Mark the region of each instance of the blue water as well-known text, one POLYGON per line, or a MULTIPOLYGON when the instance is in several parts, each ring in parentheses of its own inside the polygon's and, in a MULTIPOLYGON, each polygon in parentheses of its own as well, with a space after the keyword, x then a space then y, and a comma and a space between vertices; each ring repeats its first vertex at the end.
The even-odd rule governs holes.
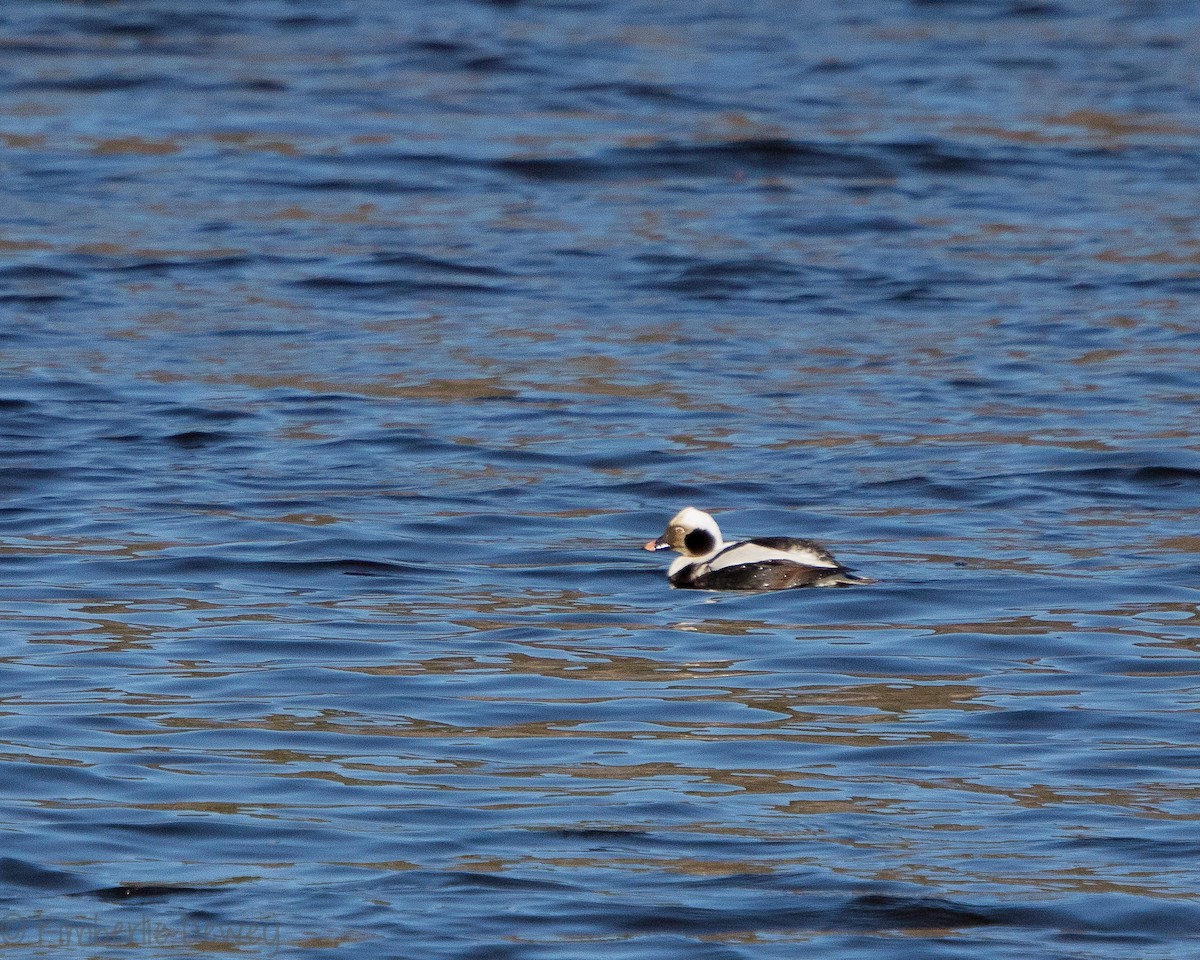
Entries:
POLYGON ((733 958, 1193 958, 1200 947, 1200 418, 1198 217, 1200 12, 1182 4, 863 1, 859 4, 234 0, 31 2, 0 7, 0 756, 0 944, 21 955, 106 957, 733 958), (640 550, 686 504, 714 511, 727 535, 812 536, 876 584, 747 595, 670 590, 664 557, 640 550))

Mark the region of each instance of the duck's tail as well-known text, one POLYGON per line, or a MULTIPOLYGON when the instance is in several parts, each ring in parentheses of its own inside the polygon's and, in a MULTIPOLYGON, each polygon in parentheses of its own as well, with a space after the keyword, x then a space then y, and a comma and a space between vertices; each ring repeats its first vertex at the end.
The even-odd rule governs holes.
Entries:
POLYGON ((813 582, 811 586, 828 587, 838 587, 864 585, 876 583, 875 579, 862 576, 847 568, 839 568, 813 582))

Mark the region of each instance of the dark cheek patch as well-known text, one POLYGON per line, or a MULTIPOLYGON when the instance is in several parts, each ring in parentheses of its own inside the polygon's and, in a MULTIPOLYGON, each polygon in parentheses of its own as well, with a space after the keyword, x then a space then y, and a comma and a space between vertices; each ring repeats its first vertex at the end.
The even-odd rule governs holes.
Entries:
POLYGON ((684 537, 684 545, 692 555, 701 555, 710 552, 715 545, 715 539, 712 534, 704 530, 697 529, 690 532, 684 537))

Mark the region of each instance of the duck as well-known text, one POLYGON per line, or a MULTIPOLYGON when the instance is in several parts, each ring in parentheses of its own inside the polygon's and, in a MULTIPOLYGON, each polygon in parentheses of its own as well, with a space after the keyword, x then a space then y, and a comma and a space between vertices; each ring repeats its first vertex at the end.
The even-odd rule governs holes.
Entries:
POLYGON ((668 580, 672 587, 711 590, 774 590, 812 586, 842 586, 873 582, 855 575, 836 560, 826 548, 811 540, 786 537, 765 537, 726 543, 716 522, 710 514, 690 506, 681 510, 670 520, 663 535, 646 543, 643 548, 648 551, 675 550, 681 554, 668 568, 668 580))

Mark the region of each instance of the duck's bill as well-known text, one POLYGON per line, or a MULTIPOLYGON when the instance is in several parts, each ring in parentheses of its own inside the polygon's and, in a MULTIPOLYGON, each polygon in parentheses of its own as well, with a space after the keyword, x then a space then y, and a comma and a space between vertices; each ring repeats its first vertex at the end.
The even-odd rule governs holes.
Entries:
POLYGON ((644 549, 648 551, 656 551, 670 549, 670 546, 663 537, 649 541, 644 545, 644 549))

